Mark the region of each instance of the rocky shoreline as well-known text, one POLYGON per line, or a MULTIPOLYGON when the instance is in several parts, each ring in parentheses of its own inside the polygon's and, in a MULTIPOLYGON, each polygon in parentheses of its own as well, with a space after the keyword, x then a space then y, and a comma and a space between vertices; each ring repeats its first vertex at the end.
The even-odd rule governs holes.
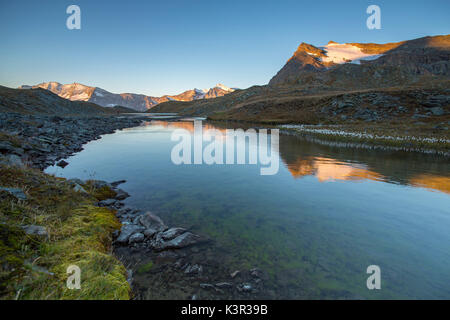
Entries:
MULTIPOLYGON (((263 284, 267 277, 262 271, 256 268, 245 270, 231 270, 222 263, 212 240, 196 234, 187 227, 168 227, 161 218, 150 212, 145 212, 128 206, 123 202, 130 194, 117 187, 127 181, 108 182, 97 180, 84 181, 79 179, 66 180, 76 192, 88 193, 84 187, 88 186, 94 190, 112 190, 113 197, 97 202, 96 206, 105 207, 113 211, 122 225, 113 235, 113 253, 127 269, 127 279, 132 289, 134 299, 233 299, 277 298, 263 284)), ((92 117, 86 118, 1 113, 0 118, 0 164, 21 167, 32 167, 42 170, 49 166, 56 164, 62 166, 68 165, 63 159, 83 149, 82 145, 92 140, 99 139, 102 134, 112 133, 116 130, 140 125, 148 117, 92 117)))
POLYGON ((220 262, 214 243, 211 239, 194 233, 188 228, 167 226, 160 217, 151 212, 145 212, 126 205, 124 201, 130 195, 125 191, 117 187, 127 181, 123 180, 110 183, 99 180, 84 181, 79 179, 70 179, 66 181, 78 192, 86 192, 82 186, 89 185, 98 190, 107 188, 113 191, 114 196, 98 202, 96 206, 105 207, 113 211, 121 224, 121 229, 113 232, 113 253, 124 265, 127 270, 127 279, 133 292, 133 299, 234 299, 275 298, 265 289, 263 280, 267 279, 265 274, 259 268, 252 268, 248 270, 230 270, 220 262))
MULTIPOLYGON (((264 288, 263 281, 267 276, 257 268, 252 268, 248 270, 228 270, 226 265, 221 264, 213 241, 206 237, 196 234, 188 228, 167 226, 160 217, 151 212, 145 212, 126 205, 124 201, 129 195, 117 186, 127 181, 120 181, 109 183, 97 180, 91 181, 96 188, 109 187, 116 193, 115 197, 98 202, 97 206, 110 208, 116 212, 116 216, 123 226, 113 234, 114 255, 127 267, 127 279, 133 291, 133 299, 234 299, 265 298, 270 297, 264 288)), ((72 178, 68 183, 73 183, 75 188, 87 182, 72 178)))
MULTIPOLYGON (((30 115, 14 113, 0 113, 0 163, 10 164, 22 166, 24 164, 30 167, 37 168, 42 170, 57 163, 61 159, 66 158, 83 149, 82 145, 90 141, 98 139, 104 134, 113 133, 115 130, 138 126, 144 120, 148 117, 106 116, 78 117, 67 117, 40 115, 30 115)), ((64 166, 64 161, 60 164, 64 166)))

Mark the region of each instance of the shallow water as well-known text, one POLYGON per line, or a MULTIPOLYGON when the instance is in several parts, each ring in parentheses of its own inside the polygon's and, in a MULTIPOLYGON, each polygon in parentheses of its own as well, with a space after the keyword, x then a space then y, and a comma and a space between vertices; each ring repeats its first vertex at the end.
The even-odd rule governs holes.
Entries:
POLYGON ((170 141, 171 134, 177 127, 192 130, 192 122, 174 122, 154 121, 140 127, 122 130, 86 144, 84 150, 68 159, 69 165, 63 169, 55 166, 48 168, 45 172, 69 178, 96 179, 111 181, 124 179, 128 181, 120 187, 132 195, 124 202, 143 210, 150 210, 161 216, 168 225, 190 227, 194 232, 212 237, 218 258, 231 271, 258 267, 268 275, 267 283, 273 298, 366 298, 370 299, 387 298, 450 298, 450 164, 448 159, 411 153, 391 152, 335 148, 308 142, 296 137, 280 136, 279 148, 280 168, 276 175, 262 176, 258 165, 174 165, 170 159, 171 151, 176 142, 170 141), (381 290, 368 290, 366 284, 368 276, 366 270, 369 265, 378 265, 381 269, 381 290))

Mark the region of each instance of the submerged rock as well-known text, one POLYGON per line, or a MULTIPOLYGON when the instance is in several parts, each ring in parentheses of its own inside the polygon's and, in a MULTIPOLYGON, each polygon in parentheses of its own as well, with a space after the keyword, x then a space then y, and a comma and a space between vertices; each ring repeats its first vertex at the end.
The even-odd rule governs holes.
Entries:
POLYGON ((237 270, 235 271, 230 274, 231 278, 235 278, 235 277, 241 273, 239 272, 241 271, 237 270))
POLYGON ((164 240, 171 240, 180 235, 186 232, 186 229, 182 228, 174 227, 176 228, 171 228, 161 234, 161 238, 164 240))
POLYGON ((201 240, 200 236, 194 234, 189 232, 187 232, 180 235, 169 241, 158 240, 153 242, 152 244, 154 248, 155 249, 160 251, 168 249, 177 249, 186 247, 191 245, 196 244, 201 240))
POLYGON ((195 274, 193 273, 201 274, 203 271, 203 267, 197 264, 193 264, 195 265, 189 265, 185 268, 184 273, 187 274, 195 274))
POLYGON ((219 282, 221 283, 217 283, 214 285, 218 288, 222 288, 220 289, 226 288, 230 288, 234 285, 232 283, 226 282, 219 282))
POLYGON ((143 215, 139 217, 139 223, 147 229, 154 229, 159 232, 164 231, 168 228, 160 218, 150 212, 148 212, 143 215))

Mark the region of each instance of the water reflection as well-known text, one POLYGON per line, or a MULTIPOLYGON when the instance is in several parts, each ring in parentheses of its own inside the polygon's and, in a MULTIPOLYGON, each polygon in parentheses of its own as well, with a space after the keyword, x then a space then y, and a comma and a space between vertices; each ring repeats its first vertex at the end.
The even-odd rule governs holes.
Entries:
POLYGON ((342 180, 367 180, 382 181, 420 187, 442 192, 450 193, 450 163, 446 158, 417 154, 409 154, 402 152, 376 152, 370 151, 358 152, 353 149, 344 149, 310 143, 306 141, 298 142, 300 138, 284 137, 283 142, 280 146, 280 155, 292 176, 297 179, 307 176, 315 176, 319 182, 342 180))
MULTIPOLYGON (((125 203, 143 211, 150 210, 161 216, 170 226, 181 226, 214 239, 210 257, 200 261, 208 269, 218 260, 226 275, 234 271, 258 267, 271 276, 264 284, 267 290, 264 298, 450 298, 450 232, 450 207, 449 188, 450 166, 448 159, 410 153, 347 149, 321 145, 290 136, 280 136, 279 154, 283 164, 276 176, 261 176, 257 167, 246 165, 174 165, 170 159, 171 150, 175 143, 169 138, 174 129, 181 128, 193 133, 193 123, 189 121, 168 122, 164 121, 151 121, 141 127, 124 130, 87 144, 84 151, 68 159, 69 164, 66 168, 48 167, 47 172, 66 177, 93 178, 111 181, 127 179, 121 187, 132 195, 125 203), (382 272, 382 290, 375 292, 366 289, 366 267, 372 264, 380 265, 382 272)), ((229 123, 220 124, 204 123, 204 129, 224 129, 237 127, 229 123)), ((189 280, 194 294, 200 283, 189 280)), ((154 285, 153 279, 149 279, 147 284, 151 292, 154 285)))

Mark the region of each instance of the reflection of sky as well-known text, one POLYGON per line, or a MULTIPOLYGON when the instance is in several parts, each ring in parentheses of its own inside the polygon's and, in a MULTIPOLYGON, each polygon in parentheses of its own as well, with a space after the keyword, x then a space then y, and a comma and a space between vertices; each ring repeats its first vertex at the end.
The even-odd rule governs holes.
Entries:
MULTIPOLYGON (((278 263, 301 264, 304 256, 314 262, 316 258, 331 270, 344 270, 349 277, 361 276, 361 269, 372 263, 380 264, 392 287, 385 287, 384 295, 396 290, 392 285, 403 285, 407 293, 415 297, 450 297, 450 272, 449 231, 450 225, 449 196, 441 192, 432 192, 412 185, 441 188, 448 180, 435 174, 432 179, 426 170, 415 172, 410 186, 386 182, 384 175, 377 172, 367 164, 352 162, 352 153, 347 154, 349 161, 338 160, 324 151, 302 156, 303 145, 293 148, 284 137, 280 136, 280 144, 291 148, 281 148, 281 157, 292 159, 273 176, 260 176, 259 165, 174 165, 170 159, 171 148, 177 143, 170 141, 171 132, 176 128, 190 128, 190 123, 172 123, 170 128, 164 123, 124 130, 85 145, 85 150, 68 159, 69 164, 66 168, 50 167, 47 172, 66 177, 86 179, 92 178, 109 181, 128 180, 120 187, 132 195, 125 202, 142 210, 150 210, 161 215, 171 225, 184 226, 195 225, 199 234, 215 228, 217 242, 236 255, 245 257, 251 249, 262 249, 276 264, 269 266, 281 275, 285 271, 277 268, 278 263), (231 242, 240 244, 230 249, 231 242), (242 237, 243 229, 249 237, 242 237)), ((403 170, 410 171, 406 161, 403 170)), ((259 261, 257 265, 264 267, 264 262, 259 261)), ((299 270, 299 274, 304 277, 305 273, 299 270)), ((347 281, 339 284, 345 287, 347 281)), ((333 273, 332 277, 340 277, 333 273)))

